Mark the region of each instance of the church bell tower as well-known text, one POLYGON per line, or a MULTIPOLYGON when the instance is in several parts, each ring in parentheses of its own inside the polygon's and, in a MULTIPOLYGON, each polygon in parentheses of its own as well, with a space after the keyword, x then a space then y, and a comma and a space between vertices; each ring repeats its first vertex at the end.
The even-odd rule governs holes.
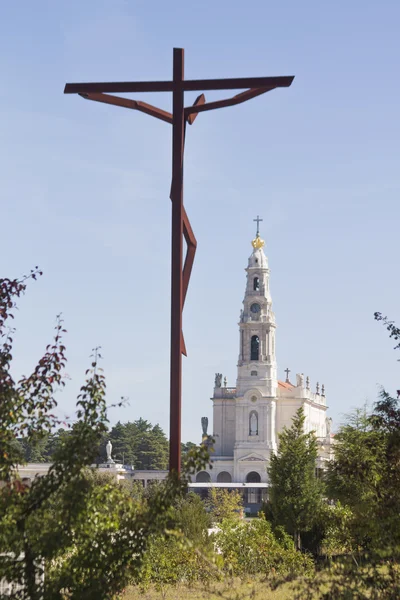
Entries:
POLYGON ((275 316, 272 310, 272 301, 270 292, 268 260, 263 250, 265 243, 260 237, 259 226, 261 219, 256 217, 257 227, 256 236, 252 241, 253 251, 248 260, 246 289, 239 323, 240 331, 240 346, 238 363, 237 396, 243 396, 250 388, 257 387, 264 397, 276 398, 277 394, 277 370, 275 348, 275 316))
MULTIPOLYGON (((286 381, 277 381, 276 341, 276 325, 270 290, 270 274, 267 257, 264 252, 265 242, 260 238, 259 224, 261 219, 257 216, 257 228, 246 270, 246 286, 239 323, 239 351, 236 387, 228 387, 222 373, 216 373, 213 397, 213 425, 214 453, 212 457, 213 469, 211 474, 203 472, 196 475, 196 482, 213 482, 230 485, 234 482, 247 485, 247 504, 259 509, 261 501, 261 490, 266 488, 268 483, 267 469, 271 457, 277 450, 277 436, 284 428, 290 426, 297 409, 303 406, 305 414, 305 431, 315 431, 320 445, 320 465, 331 457, 330 421, 326 419, 326 409, 325 388, 317 383, 315 394, 310 389, 310 381, 300 373, 296 375, 296 384, 289 380, 290 369, 286 370, 286 381)), ((202 432, 206 437, 206 427, 202 432)))

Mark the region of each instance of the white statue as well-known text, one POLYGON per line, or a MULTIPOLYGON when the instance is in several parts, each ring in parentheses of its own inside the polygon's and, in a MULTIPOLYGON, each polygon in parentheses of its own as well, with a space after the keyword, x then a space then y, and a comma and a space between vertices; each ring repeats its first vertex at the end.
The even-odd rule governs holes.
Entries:
POLYGON ((302 373, 300 374, 296 374, 297 383, 297 387, 305 388, 304 387, 304 374, 302 373))
POLYGON ((255 412, 252 412, 250 418, 250 434, 251 436, 258 435, 258 420, 257 416, 255 412))
POLYGON ((326 436, 329 437, 330 435, 331 427, 332 423, 332 419, 331 417, 327 417, 326 420, 326 436))
POLYGON ((110 440, 109 440, 106 445, 106 448, 107 462, 114 462, 112 458, 112 445, 110 440))

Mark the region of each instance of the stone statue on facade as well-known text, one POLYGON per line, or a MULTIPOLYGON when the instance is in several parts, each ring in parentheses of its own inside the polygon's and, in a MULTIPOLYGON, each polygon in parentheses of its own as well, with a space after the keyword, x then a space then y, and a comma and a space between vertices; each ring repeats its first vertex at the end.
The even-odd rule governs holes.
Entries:
POLYGON ((208 426, 208 418, 206 417, 202 417, 201 420, 201 424, 202 428, 203 436, 208 436, 207 432, 208 426))
POLYGON ((330 417, 326 417, 326 436, 329 437, 330 435, 332 422, 332 418, 330 417))
POLYGON ((223 375, 219 373, 216 373, 215 376, 215 387, 220 388, 221 388, 223 375))
POLYGON ((109 440, 106 445, 106 449, 107 463, 114 463, 114 462, 112 458, 112 444, 110 440, 109 440))
POLYGON ((256 413, 253 412, 250 417, 250 435, 255 436, 253 435, 258 435, 258 419, 256 413))
POLYGON ((304 387, 304 374, 300 373, 302 374, 296 374, 297 383, 297 387, 305 388, 304 387))

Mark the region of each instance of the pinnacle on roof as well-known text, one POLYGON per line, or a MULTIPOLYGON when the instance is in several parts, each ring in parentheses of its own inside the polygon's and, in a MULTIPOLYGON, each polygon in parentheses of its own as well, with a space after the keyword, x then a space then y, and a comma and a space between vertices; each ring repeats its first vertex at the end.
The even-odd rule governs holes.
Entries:
POLYGON ((259 223, 264 220, 262 219, 257 214, 257 218, 252 221, 258 222, 257 223, 257 224, 256 236, 252 241, 251 243, 254 249, 260 249, 264 247, 265 243, 265 241, 260 238, 259 227, 259 223))

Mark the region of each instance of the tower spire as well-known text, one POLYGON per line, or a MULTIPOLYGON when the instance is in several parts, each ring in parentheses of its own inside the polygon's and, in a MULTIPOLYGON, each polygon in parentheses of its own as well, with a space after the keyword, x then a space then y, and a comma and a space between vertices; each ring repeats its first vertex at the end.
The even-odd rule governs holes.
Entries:
POLYGON ((276 326, 269 286, 269 273, 268 260, 263 249, 265 242, 261 239, 259 227, 262 220, 258 214, 255 220, 257 225, 256 236, 252 241, 253 250, 248 260, 246 289, 243 304, 243 309, 240 316, 240 347, 238 365, 237 394, 243 394, 255 387, 262 389, 264 394, 269 397, 275 397, 277 386, 276 358, 275 345, 275 330, 276 326))

